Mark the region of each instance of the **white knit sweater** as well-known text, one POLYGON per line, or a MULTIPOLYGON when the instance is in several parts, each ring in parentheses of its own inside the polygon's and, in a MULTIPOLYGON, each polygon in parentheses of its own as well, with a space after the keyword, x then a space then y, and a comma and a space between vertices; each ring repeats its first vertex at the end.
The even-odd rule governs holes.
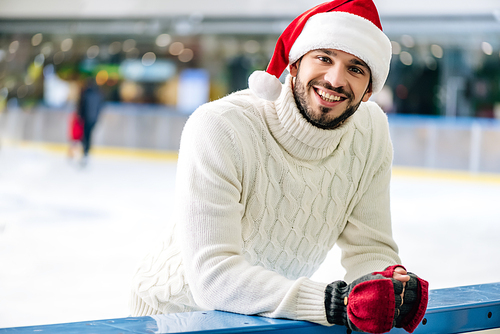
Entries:
POLYGON ((327 325, 324 303, 324 291, 327 284, 342 277, 332 271, 330 282, 316 282, 308 279, 318 268, 336 242, 342 250, 342 264, 346 269, 346 281, 400 262, 391 231, 389 197, 392 151, 386 116, 374 102, 362 103, 356 113, 337 130, 324 130, 314 127, 303 118, 296 107, 288 78, 280 98, 275 102, 263 101, 245 90, 200 107, 189 119, 183 132, 177 170, 176 224, 165 233, 162 243, 143 260, 134 278, 131 305, 131 313, 135 316, 209 309, 310 321, 327 325))

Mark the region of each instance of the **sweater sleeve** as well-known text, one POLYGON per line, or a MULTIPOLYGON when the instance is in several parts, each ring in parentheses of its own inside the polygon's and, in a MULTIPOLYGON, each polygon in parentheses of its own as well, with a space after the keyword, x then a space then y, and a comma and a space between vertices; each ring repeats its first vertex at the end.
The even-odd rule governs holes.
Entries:
POLYGON ((373 124, 372 129, 370 155, 367 160, 365 171, 359 186, 359 192, 353 203, 353 207, 345 227, 337 242, 342 251, 342 264, 346 270, 345 281, 350 282, 357 278, 370 272, 382 270, 391 265, 400 264, 401 260, 398 255, 398 248, 392 236, 392 232, 390 208, 390 185, 393 151, 386 117, 381 111, 377 113, 372 111, 371 115, 373 124))
POLYGON ((194 299, 198 305, 208 309, 213 309, 245 314, 258 314, 271 317, 278 317, 311 321, 327 325, 324 307, 324 291, 327 284, 317 283, 304 278, 293 281, 260 266, 251 265, 242 254, 243 245, 241 220, 244 212, 244 206, 241 199, 243 170, 243 158, 235 130, 219 112, 209 114, 200 109, 190 118, 183 132, 177 172, 178 216, 181 249, 185 267, 186 277, 194 299))

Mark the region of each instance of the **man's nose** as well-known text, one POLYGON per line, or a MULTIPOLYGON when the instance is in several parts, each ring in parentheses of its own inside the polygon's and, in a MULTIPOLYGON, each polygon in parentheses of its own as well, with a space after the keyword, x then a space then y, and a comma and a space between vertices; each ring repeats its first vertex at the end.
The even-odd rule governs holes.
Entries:
POLYGON ((347 83, 346 81, 346 77, 345 68, 339 64, 335 64, 330 67, 325 75, 325 80, 329 82, 332 86, 336 88, 341 87, 345 87, 347 83))

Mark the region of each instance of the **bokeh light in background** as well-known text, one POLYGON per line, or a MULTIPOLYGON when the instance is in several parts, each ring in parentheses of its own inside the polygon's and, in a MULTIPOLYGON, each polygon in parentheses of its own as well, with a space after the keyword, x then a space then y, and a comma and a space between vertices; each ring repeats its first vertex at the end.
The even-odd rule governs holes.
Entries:
POLYGON ((442 47, 436 44, 432 44, 431 47, 431 52, 434 57, 440 59, 443 57, 443 51, 442 47))
POLYGON ((408 52, 406 51, 404 51, 399 54, 399 57, 401 61, 404 65, 411 66, 413 63, 413 59, 412 55, 408 52))
POLYGON ((119 53, 121 51, 122 47, 121 42, 117 41, 114 41, 109 45, 108 50, 109 55, 115 55, 119 53))
POLYGON ((96 74, 96 81, 97 85, 101 86, 105 84, 107 81, 109 77, 108 71, 102 70, 96 74))
POLYGON ((179 42, 175 42, 171 44, 169 48, 169 51, 171 55, 177 56, 181 54, 184 47, 183 43, 179 42))
POLYGON ((33 36, 31 40, 32 46, 37 46, 41 43, 43 39, 43 35, 40 33, 38 33, 34 35, 33 36))
POLYGON ((491 56, 493 53, 493 48, 491 44, 487 42, 482 42, 481 45, 481 47, 483 51, 486 55, 491 56))
POLYGON ((404 46, 408 48, 413 48, 415 46, 415 42, 412 36, 410 35, 402 35, 401 37, 401 41, 404 46))
POLYGON ((192 60, 194 56, 194 52, 190 49, 189 48, 185 48, 178 54, 178 58, 180 62, 186 63, 192 60))
POLYGON ((145 66, 149 66, 155 63, 156 59, 156 57, 155 53, 151 52, 148 52, 144 54, 142 58, 142 64, 145 66))
POLYGON ((396 41, 391 41, 392 49, 393 56, 394 55, 399 55, 401 52, 401 45, 396 41))
POLYGON ((123 42, 122 49, 123 51, 128 53, 134 49, 135 49, 136 43, 137 42, 133 39, 128 39, 123 42))
POLYGON ((69 38, 65 38, 61 43, 60 48, 62 52, 66 52, 70 50, 73 46, 73 39, 69 38))
POLYGON ((171 36, 168 34, 160 34, 156 39, 156 45, 160 47, 165 47, 169 45, 171 41, 171 36))
POLYGON ((98 45, 91 45, 87 50, 87 58, 92 59, 96 58, 99 55, 100 49, 98 45))

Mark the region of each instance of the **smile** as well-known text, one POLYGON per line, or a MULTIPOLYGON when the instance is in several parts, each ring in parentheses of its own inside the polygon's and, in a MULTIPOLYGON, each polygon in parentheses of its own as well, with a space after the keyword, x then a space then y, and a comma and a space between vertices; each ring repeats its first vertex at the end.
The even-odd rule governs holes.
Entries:
POLYGON ((319 96, 320 94, 321 98, 327 102, 336 102, 346 99, 340 96, 332 95, 321 90, 317 89, 315 89, 319 96))

